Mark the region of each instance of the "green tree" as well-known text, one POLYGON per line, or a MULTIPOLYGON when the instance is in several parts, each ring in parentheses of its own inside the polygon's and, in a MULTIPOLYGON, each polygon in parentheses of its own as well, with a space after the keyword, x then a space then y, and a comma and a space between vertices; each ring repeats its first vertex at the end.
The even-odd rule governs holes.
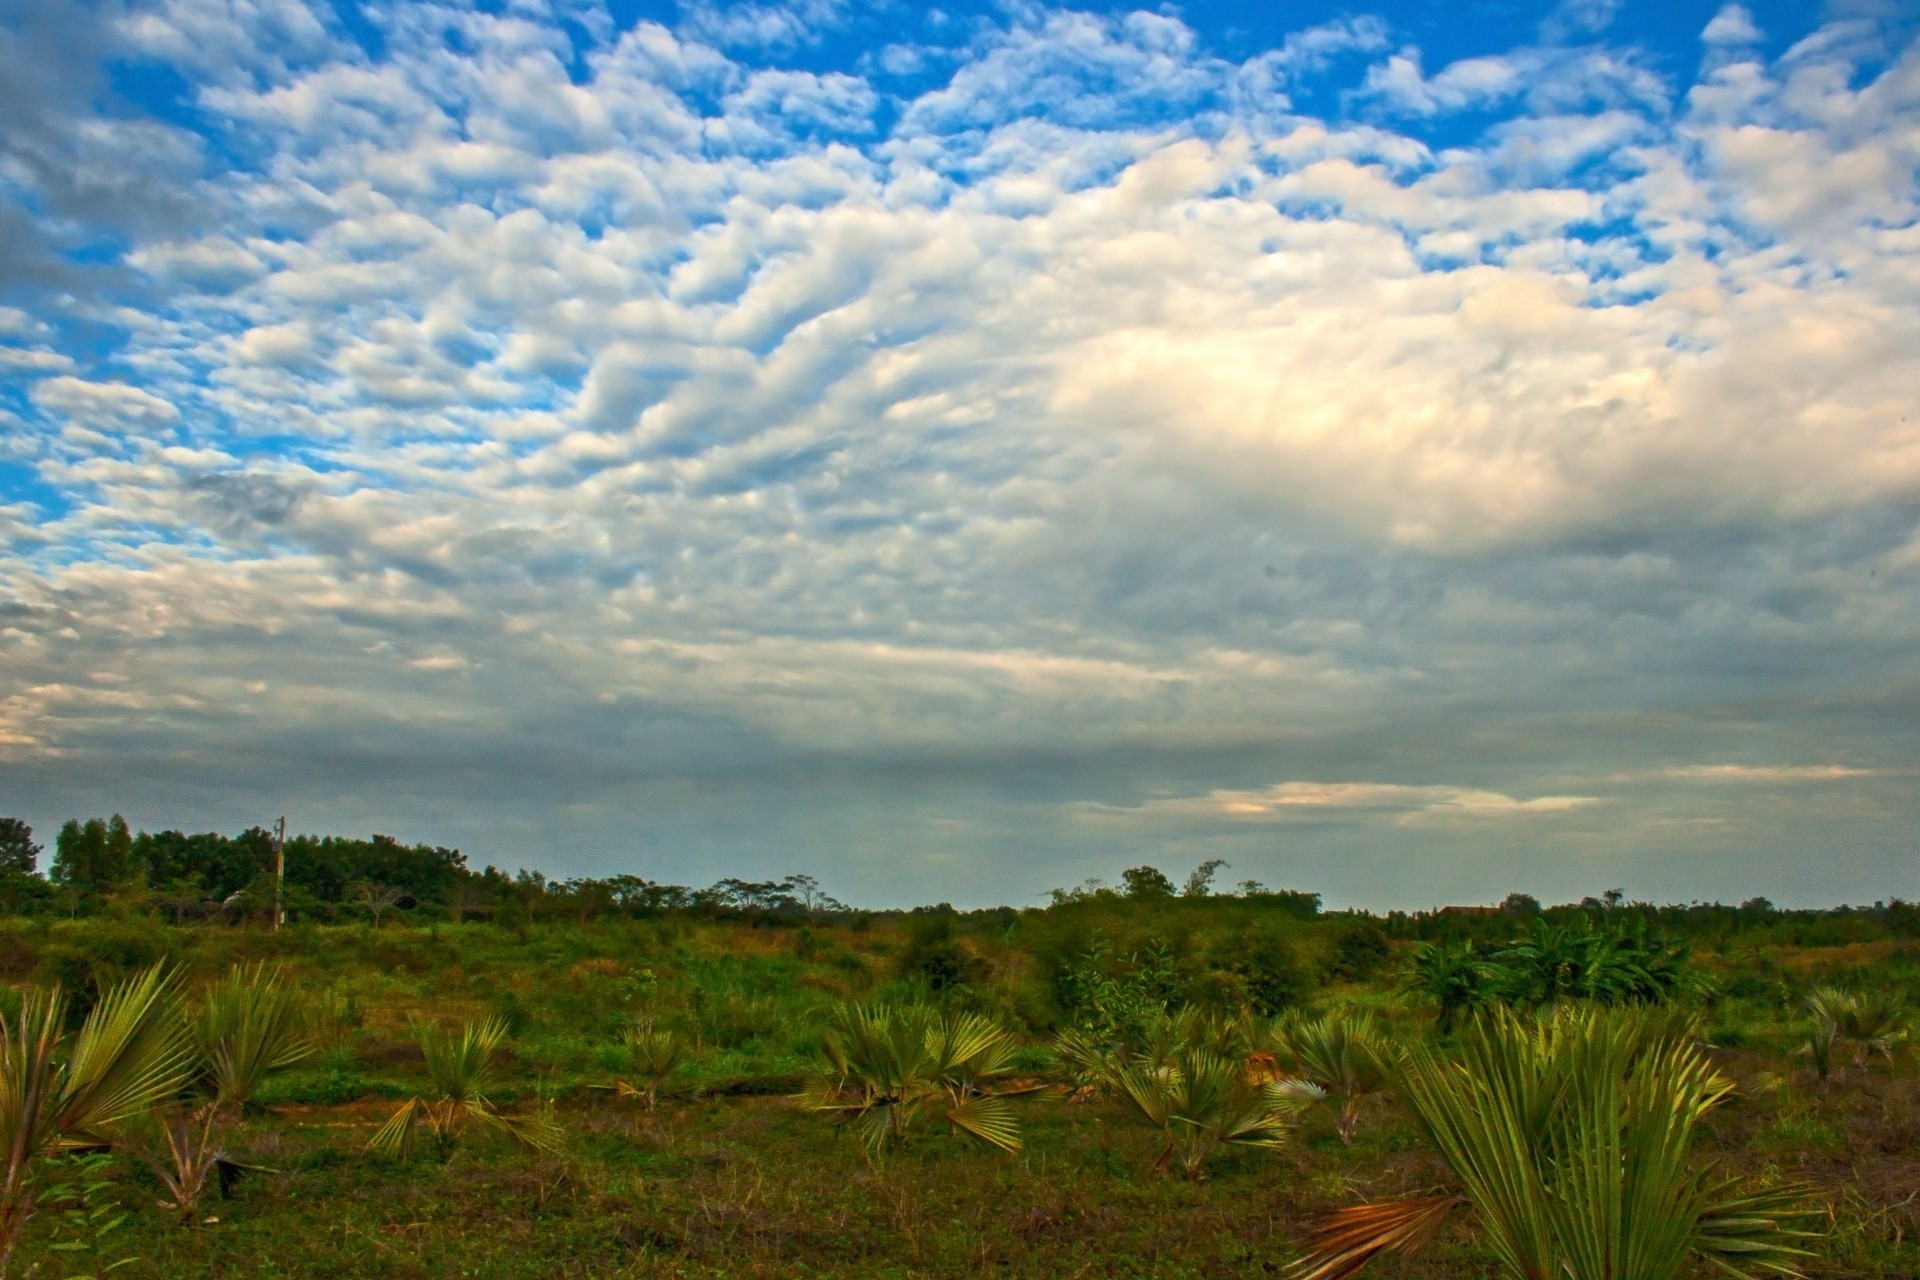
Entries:
POLYGON ((30 874, 35 871, 41 846, 33 841, 33 834, 30 826, 17 817, 0 818, 0 873, 8 872, 30 874))
POLYGON ((1126 896, 1136 900, 1153 900, 1173 897, 1176 887, 1168 876, 1156 868, 1144 865, 1123 871, 1122 879, 1126 896))
POLYGON ((59 830, 50 879, 86 893, 102 893, 126 883, 137 875, 133 854, 133 837, 124 818, 117 814, 109 822, 94 818, 86 821, 68 820, 59 830))
POLYGON ((1208 896, 1211 892, 1213 880, 1220 870, 1230 865, 1224 859, 1214 858, 1201 862, 1189 875, 1184 888, 1184 896, 1198 898, 1208 896))

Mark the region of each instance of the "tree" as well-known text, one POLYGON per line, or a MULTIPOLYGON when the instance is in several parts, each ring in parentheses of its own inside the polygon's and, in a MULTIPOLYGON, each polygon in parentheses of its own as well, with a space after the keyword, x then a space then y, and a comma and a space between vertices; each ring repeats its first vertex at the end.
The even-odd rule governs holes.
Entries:
POLYGON ((32 874, 36 869, 38 856, 43 847, 33 841, 31 827, 17 817, 0 818, 0 873, 10 872, 32 874))
POLYGON ((1122 875, 1125 896, 1137 900, 1148 900, 1173 897, 1176 887, 1164 873, 1153 867, 1144 865, 1126 870, 1122 875))
POLYGON ((133 859, 133 838, 124 818, 117 814, 108 822, 97 818, 85 821, 67 820, 58 833, 51 877, 55 882, 67 885, 86 893, 103 893, 120 886, 136 876, 138 870, 133 859))
POLYGON ((1439 1005, 1439 1028, 1443 1034, 1451 1029, 1456 1015, 1479 1008, 1494 999, 1494 968, 1478 954, 1470 941, 1445 941, 1421 945, 1414 953, 1410 988, 1434 999, 1439 1005))
POLYGON ((482 915, 494 906, 494 898, 472 880, 462 880, 452 885, 447 891, 445 905, 451 919, 458 923, 469 915, 482 915))
POLYGON ((1541 910, 1541 905, 1538 899, 1531 895, 1517 891, 1508 894, 1499 906, 1503 914, 1526 918, 1537 916, 1541 910))
POLYGON ((1463 1033, 1461 1060, 1449 1061, 1429 1044, 1412 1050, 1398 1073, 1398 1090, 1460 1184, 1459 1191, 1354 1207, 1323 1216, 1315 1229, 1311 1251, 1292 1268, 1293 1280, 1345 1280, 1382 1253, 1412 1254, 1431 1241, 1454 1208, 1470 1208, 1508 1280, 1679 1280, 1707 1260, 1732 1276, 1793 1275, 1817 1207, 1805 1189, 1791 1186, 1753 1192, 1692 1156, 1706 1116, 1733 1092, 1699 1047, 1691 1025, 1659 1011, 1584 1006, 1541 1020, 1500 1009, 1463 1033))
POLYGON ((373 927, 378 928, 381 917, 387 910, 398 907, 407 896, 403 890, 395 886, 370 882, 363 882, 355 887, 356 896, 368 914, 373 927))
POLYGON ((1203 861, 1190 873, 1184 887, 1184 896, 1195 898, 1207 897, 1210 893, 1213 880, 1218 871, 1229 866, 1225 860, 1216 858, 1203 861))

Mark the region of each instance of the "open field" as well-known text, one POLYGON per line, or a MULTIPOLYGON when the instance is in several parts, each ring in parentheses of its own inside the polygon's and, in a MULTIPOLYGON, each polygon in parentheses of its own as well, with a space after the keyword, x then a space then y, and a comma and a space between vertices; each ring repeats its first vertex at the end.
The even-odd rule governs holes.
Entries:
MULTIPOLYGON (((1132 953, 1134 937, 1160 936, 1173 973, 1202 996, 1232 973, 1214 936, 1243 937, 1248 909, 1218 899, 1208 907, 1108 903, 996 918, 886 918, 806 924, 675 919, 497 924, 173 928, 145 920, 13 921, 0 930, 0 961, 13 984, 74 972, 87 955, 103 977, 166 954, 207 979, 238 963, 273 959, 301 991, 316 1055, 269 1080, 228 1139, 235 1157, 276 1171, 246 1178, 229 1201, 209 1193, 195 1227, 155 1208, 159 1185, 129 1157, 114 1157, 106 1196, 131 1212, 94 1257, 54 1255, 58 1215, 33 1219, 20 1246, 26 1275, 65 1277, 129 1255, 123 1276, 1260 1276, 1278 1274, 1301 1250, 1309 1217, 1329 1208, 1447 1185, 1447 1170, 1391 1095, 1369 1101, 1351 1146, 1341 1144, 1327 1108, 1308 1110, 1282 1150, 1228 1150, 1191 1180, 1156 1166, 1157 1134, 1112 1096, 1070 1101, 1059 1088, 1017 1101, 1025 1147, 1003 1154, 924 1121, 900 1147, 873 1156, 852 1133, 793 1105, 836 1003, 923 1001, 988 1012, 1018 1032, 1017 1071, 1058 1079, 1045 1032, 1067 1018, 1051 968, 1096 937, 1132 953), (565 1138, 550 1155, 484 1133, 405 1161, 367 1153, 368 1139, 424 1078, 412 1020, 448 1025, 497 1016, 512 1030, 493 1100, 512 1113, 550 1101, 565 1138), (627 1066, 619 1036, 637 1018, 680 1029, 698 1050, 653 1110, 608 1088, 627 1066), (963 966, 963 978, 934 991, 925 977, 929 954, 963 966)), ((1692 961, 1713 989, 1696 997, 1716 1062, 1741 1088, 1708 1129, 1707 1154, 1765 1182, 1804 1177, 1818 1188, 1828 1221, 1805 1272, 1818 1278, 1920 1275, 1920 1079, 1909 1048, 1857 1067, 1844 1053, 1824 1084, 1793 1050, 1804 992, 1822 981, 1914 990, 1920 951, 1911 940, 1884 938, 1825 947, 1705 947, 1692 961)), ((1430 1037, 1433 1011, 1403 984, 1405 944, 1396 943, 1365 982, 1316 977, 1346 922, 1290 918, 1261 925, 1298 964, 1303 1005, 1372 1009, 1396 1037, 1430 1037)), ((1373 1274, 1489 1276, 1487 1248, 1456 1221, 1417 1263, 1376 1262, 1373 1274)))

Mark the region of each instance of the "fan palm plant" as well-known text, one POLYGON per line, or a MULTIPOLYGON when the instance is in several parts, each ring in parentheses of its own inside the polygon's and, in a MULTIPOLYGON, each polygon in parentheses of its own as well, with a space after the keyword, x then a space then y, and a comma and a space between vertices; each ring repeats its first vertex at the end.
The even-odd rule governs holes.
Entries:
POLYGON ((1198 1177, 1207 1159, 1225 1146, 1273 1149, 1284 1145, 1289 1122, 1319 1094, 1317 1089, 1289 1081, 1256 1082, 1241 1059, 1224 1056, 1202 1045, 1183 1045, 1162 1062, 1134 1061, 1120 1069, 1115 1080, 1123 1096, 1145 1120, 1159 1130, 1165 1142, 1153 1167, 1162 1168, 1175 1159, 1188 1177, 1198 1177))
POLYGON ((639 1098, 649 1112, 655 1108, 660 1089, 674 1072, 691 1060, 691 1047, 685 1038, 671 1029, 658 1029, 648 1020, 629 1028, 626 1042, 638 1086, 624 1079, 616 1080, 614 1087, 620 1097, 639 1098))
POLYGON ((1119 1087, 1120 1072, 1129 1067, 1157 1070, 1166 1066, 1185 1048, 1198 1047, 1230 1061, 1244 1061, 1255 1049, 1258 1028, 1244 1017, 1228 1017, 1189 1005, 1172 1012, 1163 1011, 1140 1016, 1128 1037, 1119 1037, 1083 1028, 1070 1028, 1055 1035, 1053 1049, 1079 1096, 1119 1087))
POLYGON ((295 1064, 312 1055, 314 1047, 303 1031, 299 993, 283 983, 280 972, 259 964, 248 970, 235 965, 225 978, 208 986, 192 1026, 205 1078, 205 1090, 223 1107, 241 1109, 248 1106, 265 1075, 295 1064))
POLYGON ((1041 1084, 1007 1080, 1015 1042, 1004 1028, 977 1014, 950 1014, 918 1007, 846 1006, 838 1010, 823 1037, 823 1062, 812 1083, 794 1098, 806 1110, 832 1114, 858 1127, 872 1155, 900 1141, 921 1112, 932 1109, 956 1131, 1003 1150, 1019 1150, 1021 1142, 1010 1097, 1039 1090, 1041 1084))
POLYGON ((216 1175, 224 1195, 252 1167, 232 1159, 223 1144, 226 1129, 249 1103, 265 1075, 308 1058, 314 1049, 302 1031, 297 993, 283 983, 278 972, 260 964, 250 969, 233 966, 226 978, 209 985, 187 1025, 195 1052, 195 1088, 162 1104, 123 1132, 119 1141, 145 1163, 172 1197, 164 1206, 178 1212, 183 1221, 193 1222, 210 1177, 216 1175))
POLYGON ((1343 1144, 1351 1145, 1365 1099, 1389 1087, 1395 1055, 1392 1044, 1366 1014, 1331 1013, 1318 1018, 1292 1020, 1275 1030, 1274 1039, 1280 1058, 1339 1107, 1335 1128, 1343 1144))
POLYGON ((109 1144, 112 1128, 177 1091, 193 1071, 190 1042, 180 1018, 178 976, 159 964, 140 975, 108 988, 73 1037, 65 1034, 67 1000, 59 988, 26 994, 13 1020, 0 1016, 0 1158, 6 1161, 0 1189, 0 1276, 4 1276, 21 1231, 35 1209, 37 1164, 64 1150, 109 1144))
POLYGON ((1444 1034, 1450 1032, 1458 1015, 1472 1012, 1495 1001, 1500 969, 1477 951, 1472 942, 1444 942, 1420 945, 1413 955, 1410 976, 1410 988, 1431 998, 1439 1005, 1439 1030, 1444 1034))
POLYGON ((424 1057, 432 1093, 411 1098, 371 1138, 368 1149, 381 1154, 407 1159, 414 1153, 418 1131, 424 1127, 430 1133, 443 1157, 448 1155, 467 1130, 476 1126, 503 1132, 523 1146, 549 1152, 558 1146, 559 1132, 550 1115, 544 1110, 530 1117, 513 1117, 500 1112, 486 1096, 493 1069, 493 1061, 507 1036, 505 1020, 495 1017, 482 1024, 466 1023, 458 1033, 449 1033, 416 1023, 414 1029, 424 1057))
POLYGON ((1361 1206, 1326 1215, 1315 1232, 1311 1251, 1293 1269, 1294 1280, 1335 1280, 1354 1275, 1381 1252, 1413 1253, 1426 1244, 1455 1207, 1470 1206, 1499 1261, 1500 1273, 1515 1280, 1677 1280, 1705 1258, 1735 1276, 1794 1276, 1812 1214, 1803 1189, 1750 1190, 1689 1158, 1703 1119, 1733 1088, 1704 1058, 1686 1023, 1642 1011, 1586 1007, 1540 1021, 1503 1011, 1480 1019, 1463 1034, 1458 1062, 1425 1047, 1411 1052, 1398 1073, 1401 1093, 1461 1184, 1460 1192, 1361 1206))
POLYGON ((1838 1034, 1853 1045, 1854 1066, 1863 1067, 1870 1055, 1877 1053, 1889 1059, 1907 1036, 1907 1010, 1897 991, 1868 990, 1843 994, 1833 1005, 1831 1017, 1838 1034))

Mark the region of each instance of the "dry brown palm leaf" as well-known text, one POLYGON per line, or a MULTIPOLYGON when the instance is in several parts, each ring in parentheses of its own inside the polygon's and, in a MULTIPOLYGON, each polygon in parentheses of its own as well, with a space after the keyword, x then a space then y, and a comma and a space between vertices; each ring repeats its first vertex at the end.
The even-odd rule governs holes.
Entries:
POLYGON ((1311 1250, 1294 1264, 1289 1280, 1343 1280, 1358 1273, 1380 1253, 1415 1254, 1428 1245, 1452 1211, 1467 1202, 1455 1194, 1419 1196, 1340 1209, 1318 1216, 1311 1232, 1311 1250))

